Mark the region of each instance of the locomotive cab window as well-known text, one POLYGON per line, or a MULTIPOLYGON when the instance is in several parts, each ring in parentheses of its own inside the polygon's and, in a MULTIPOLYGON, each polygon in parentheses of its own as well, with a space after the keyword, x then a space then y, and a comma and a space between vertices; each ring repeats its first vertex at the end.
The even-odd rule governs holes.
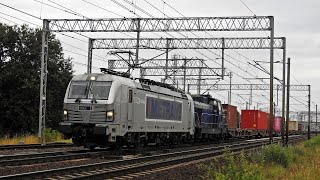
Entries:
POLYGON ((73 99, 79 98, 84 99, 90 99, 94 98, 100 100, 104 100, 108 99, 109 94, 111 86, 112 83, 110 82, 97 81, 93 82, 83 81, 72 81, 70 87, 68 98, 73 99))
POLYGON ((70 86, 70 88, 68 98, 74 99, 79 98, 86 98, 87 88, 87 87, 89 83, 90 82, 82 81, 73 81, 70 86))
POLYGON ((111 82, 104 82, 94 81, 96 82, 92 82, 90 88, 89 87, 88 97, 89 99, 93 98, 98 99, 108 99, 109 93, 111 86, 111 82))

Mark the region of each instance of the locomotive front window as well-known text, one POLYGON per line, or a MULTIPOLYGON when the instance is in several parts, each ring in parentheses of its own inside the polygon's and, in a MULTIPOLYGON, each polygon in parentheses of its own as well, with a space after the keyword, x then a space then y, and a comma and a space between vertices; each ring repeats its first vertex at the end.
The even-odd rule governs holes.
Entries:
POLYGON ((68 98, 73 99, 78 99, 76 98, 85 99, 92 99, 103 100, 108 99, 109 94, 111 86, 111 82, 95 81, 96 82, 82 81, 74 81, 71 83, 70 90, 68 96, 68 98))
POLYGON ((111 86, 111 82, 101 82, 95 81, 97 82, 92 82, 92 83, 89 90, 88 97, 89 99, 93 98, 98 99, 108 99, 109 93, 111 86))
POLYGON ((79 98, 86 98, 87 88, 87 87, 89 83, 84 81, 73 81, 71 84, 69 93, 68 98, 74 99, 79 98))

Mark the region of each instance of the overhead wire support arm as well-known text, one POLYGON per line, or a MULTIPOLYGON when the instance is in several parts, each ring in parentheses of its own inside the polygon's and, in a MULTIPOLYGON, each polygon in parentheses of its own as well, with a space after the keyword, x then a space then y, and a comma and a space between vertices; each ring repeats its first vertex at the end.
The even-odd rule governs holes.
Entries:
MULTIPOLYGON (((211 90, 250 90, 268 90, 270 89, 270 85, 268 84, 232 84, 230 88, 230 84, 206 84, 202 86, 211 86, 212 86, 211 90)), ((290 91, 307 91, 309 90, 309 86, 307 85, 290 85, 290 91)), ((276 90, 278 89, 282 91, 283 87, 280 83, 278 86, 274 86, 273 89, 276 90)), ((196 86, 197 86, 196 82, 195 84, 190 84, 190 90, 194 89, 196 89, 191 87, 196 86)), ((202 87, 204 88, 206 87, 202 87)))
MULTIPOLYGON (((168 45, 168 39, 170 40, 170 49, 204 49, 202 48, 211 49, 265 49, 270 49, 270 38, 266 37, 244 37, 242 38, 139 38, 140 49, 166 49, 168 45)), ((136 48, 136 44, 137 40, 136 38, 93 38, 93 49, 132 49, 136 48)), ((284 49, 284 42, 283 37, 274 37, 274 49, 284 49)))
POLYGON ((139 24, 140 28, 140 32, 174 31, 270 31, 272 28, 270 24, 270 20, 274 17, 268 16, 240 16, 238 17, 190 17, 168 18, 119 18, 97 19, 48 19, 50 22, 50 31, 55 32, 137 32, 139 24), (140 19, 139 23, 137 24, 137 19, 140 19))

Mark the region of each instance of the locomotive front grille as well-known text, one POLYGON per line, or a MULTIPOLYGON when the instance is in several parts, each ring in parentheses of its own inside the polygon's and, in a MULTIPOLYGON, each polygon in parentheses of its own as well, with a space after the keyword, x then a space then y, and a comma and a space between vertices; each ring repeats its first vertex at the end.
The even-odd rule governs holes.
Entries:
POLYGON ((79 111, 68 110, 68 119, 71 121, 82 121, 83 120, 81 112, 79 111))
POLYGON ((96 121, 94 122, 99 121, 105 121, 106 119, 106 111, 92 111, 90 115, 90 121, 96 121))

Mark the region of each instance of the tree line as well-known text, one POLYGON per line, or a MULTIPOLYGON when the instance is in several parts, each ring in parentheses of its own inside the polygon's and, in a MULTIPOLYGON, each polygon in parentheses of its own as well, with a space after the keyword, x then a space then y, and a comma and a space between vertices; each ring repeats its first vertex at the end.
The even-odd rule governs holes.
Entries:
MULTIPOLYGON (((34 29, 25 25, 19 26, 11 26, 0 23, 0 137, 6 135, 18 135, 28 133, 34 134, 38 131, 39 101, 41 60, 42 38, 42 33, 41 29, 34 29)), ((48 54, 47 101, 46 126, 58 130, 58 126, 63 117, 63 100, 66 88, 72 76, 73 72, 71 58, 64 58, 63 49, 59 40, 53 34, 49 34, 49 43, 48 54)))

